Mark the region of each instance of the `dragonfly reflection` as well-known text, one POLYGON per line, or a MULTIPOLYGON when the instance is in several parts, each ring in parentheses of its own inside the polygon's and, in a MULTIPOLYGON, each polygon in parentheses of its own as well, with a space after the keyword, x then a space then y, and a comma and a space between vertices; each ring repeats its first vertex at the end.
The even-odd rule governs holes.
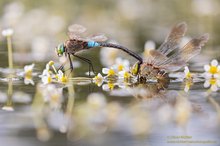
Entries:
POLYGON ((184 35, 187 29, 187 26, 185 22, 183 22, 178 24, 173 27, 165 40, 160 47, 156 50, 149 50, 149 55, 147 59, 140 65, 140 70, 139 67, 139 63, 136 63, 132 68, 132 73, 139 76, 139 80, 144 82, 150 79, 164 80, 164 79, 168 78, 168 73, 171 72, 176 71, 182 68, 191 58, 200 53, 201 49, 201 48, 208 40, 209 36, 208 34, 204 34, 198 37, 194 38, 181 48, 179 46, 180 42, 184 35))
POLYGON ((73 65, 71 59, 71 55, 80 59, 84 61, 89 64, 89 74, 91 68, 94 73, 94 71, 93 66, 90 60, 80 56, 76 55, 76 53, 93 48, 98 47, 109 47, 119 49, 127 53, 131 56, 132 56, 138 60, 138 64, 141 64, 142 62, 142 58, 138 55, 127 48, 123 46, 115 44, 108 43, 104 42, 108 39, 107 38, 104 34, 98 34, 84 37, 83 35, 86 30, 86 28, 82 26, 77 24, 74 24, 70 26, 69 25, 68 32, 69 39, 65 41, 65 42, 58 45, 55 50, 58 56, 62 56, 64 54, 69 57, 68 58, 70 63, 70 69, 73 70, 73 65))

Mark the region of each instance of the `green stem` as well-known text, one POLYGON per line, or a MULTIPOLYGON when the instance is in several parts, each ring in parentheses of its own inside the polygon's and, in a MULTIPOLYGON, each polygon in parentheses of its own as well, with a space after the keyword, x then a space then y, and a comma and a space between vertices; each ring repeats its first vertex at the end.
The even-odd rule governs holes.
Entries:
POLYGON ((7 40, 8 54, 8 58, 9 68, 12 69, 13 69, 13 58, 12 54, 13 56, 12 51, 12 41, 10 36, 7 36, 7 40))
POLYGON ((9 79, 8 86, 8 93, 7 91, 8 95, 8 99, 6 104, 8 105, 6 106, 12 106, 13 102, 12 104, 12 100, 13 86, 12 81, 13 80, 9 79))

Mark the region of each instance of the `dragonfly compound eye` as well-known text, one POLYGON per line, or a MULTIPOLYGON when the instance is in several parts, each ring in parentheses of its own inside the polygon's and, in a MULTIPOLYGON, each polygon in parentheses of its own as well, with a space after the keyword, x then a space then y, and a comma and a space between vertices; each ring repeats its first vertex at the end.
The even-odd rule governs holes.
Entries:
POLYGON ((63 55, 64 51, 64 44, 59 44, 55 49, 56 54, 60 57, 63 55))

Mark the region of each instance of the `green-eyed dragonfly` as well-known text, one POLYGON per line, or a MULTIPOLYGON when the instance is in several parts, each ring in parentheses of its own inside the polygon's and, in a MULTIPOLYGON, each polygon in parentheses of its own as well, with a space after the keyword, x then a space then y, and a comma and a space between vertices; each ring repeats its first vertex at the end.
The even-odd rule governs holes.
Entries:
POLYGON ((185 22, 183 22, 178 24, 173 27, 165 40, 160 47, 156 50, 151 50, 150 49, 148 58, 142 62, 139 68, 139 63, 134 64, 131 71, 134 75, 138 75, 140 80, 144 82, 148 79, 152 79, 163 80, 168 78, 168 73, 171 72, 176 71, 182 68, 191 58, 200 53, 202 45, 203 47, 206 42, 207 42, 209 38, 209 34, 204 34, 198 37, 194 38, 181 48, 179 46, 180 42, 184 35, 187 29, 187 26, 185 22))
POLYGON ((65 42, 58 45, 55 50, 58 56, 62 56, 64 54, 69 57, 68 58, 70 63, 70 69, 73 70, 73 65, 71 59, 71 55, 80 59, 88 63, 89 65, 89 74, 90 72, 91 67, 93 72, 94 72, 93 66, 90 60, 80 56, 76 55, 76 53, 93 48, 98 47, 109 47, 119 49, 127 53, 131 56, 132 56, 138 60, 138 66, 143 62, 141 57, 132 51, 125 47, 120 45, 110 43, 106 43, 107 38, 104 34, 100 34, 92 35, 87 37, 83 37, 83 34, 86 30, 86 28, 78 24, 74 24, 70 26, 69 25, 68 32, 69 39, 65 41, 65 42))

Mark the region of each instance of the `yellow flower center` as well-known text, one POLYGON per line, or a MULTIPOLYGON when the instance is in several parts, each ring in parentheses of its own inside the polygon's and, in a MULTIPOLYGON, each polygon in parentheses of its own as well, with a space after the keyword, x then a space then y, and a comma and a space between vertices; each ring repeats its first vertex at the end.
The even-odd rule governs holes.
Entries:
POLYGON ((54 61, 50 61, 49 64, 50 66, 54 65, 54 61))
POLYGON ((52 80, 53 79, 49 76, 48 75, 47 81, 49 84, 52 80))
POLYGON ((57 80, 59 78, 58 74, 56 74, 55 77, 57 80))
POLYGON ((210 85, 215 85, 216 83, 216 79, 215 78, 211 78, 209 81, 210 85))
POLYGON ((108 86, 110 90, 113 90, 114 88, 114 84, 112 83, 108 83, 108 86))
POLYGON ((186 75, 187 80, 188 79, 192 77, 191 73, 189 71, 186 75))
POLYGON ((60 82, 66 83, 67 81, 67 77, 66 76, 62 76, 60 80, 62 81, 60 82))
POLYGON ((131 74, 130 76, 130 73, 126 72, 124 74, 124 78, 126 79, 130 78, 131 74))
POLYGON ((210 66, 209 72, 212 74, 214 74, 218 72, 217 66, 210 66))
POLYGON ((102 77, 99 77, 98 75, 94 77, 95 82, 97 83, 102 82, 103 78, 102 80, 102 77))
POLYGON ((112 76, 115 75, 115 71, 112 69, 111 68, 108 72, 108 76, 112 76))
POLYGON ((32 76, 32 70, 28 70, 25 72, 25 76, 32 76))
POLYGON ((124 67, 121 63, 119 66, 118 64, 118 71, 122 71, 124 67))

